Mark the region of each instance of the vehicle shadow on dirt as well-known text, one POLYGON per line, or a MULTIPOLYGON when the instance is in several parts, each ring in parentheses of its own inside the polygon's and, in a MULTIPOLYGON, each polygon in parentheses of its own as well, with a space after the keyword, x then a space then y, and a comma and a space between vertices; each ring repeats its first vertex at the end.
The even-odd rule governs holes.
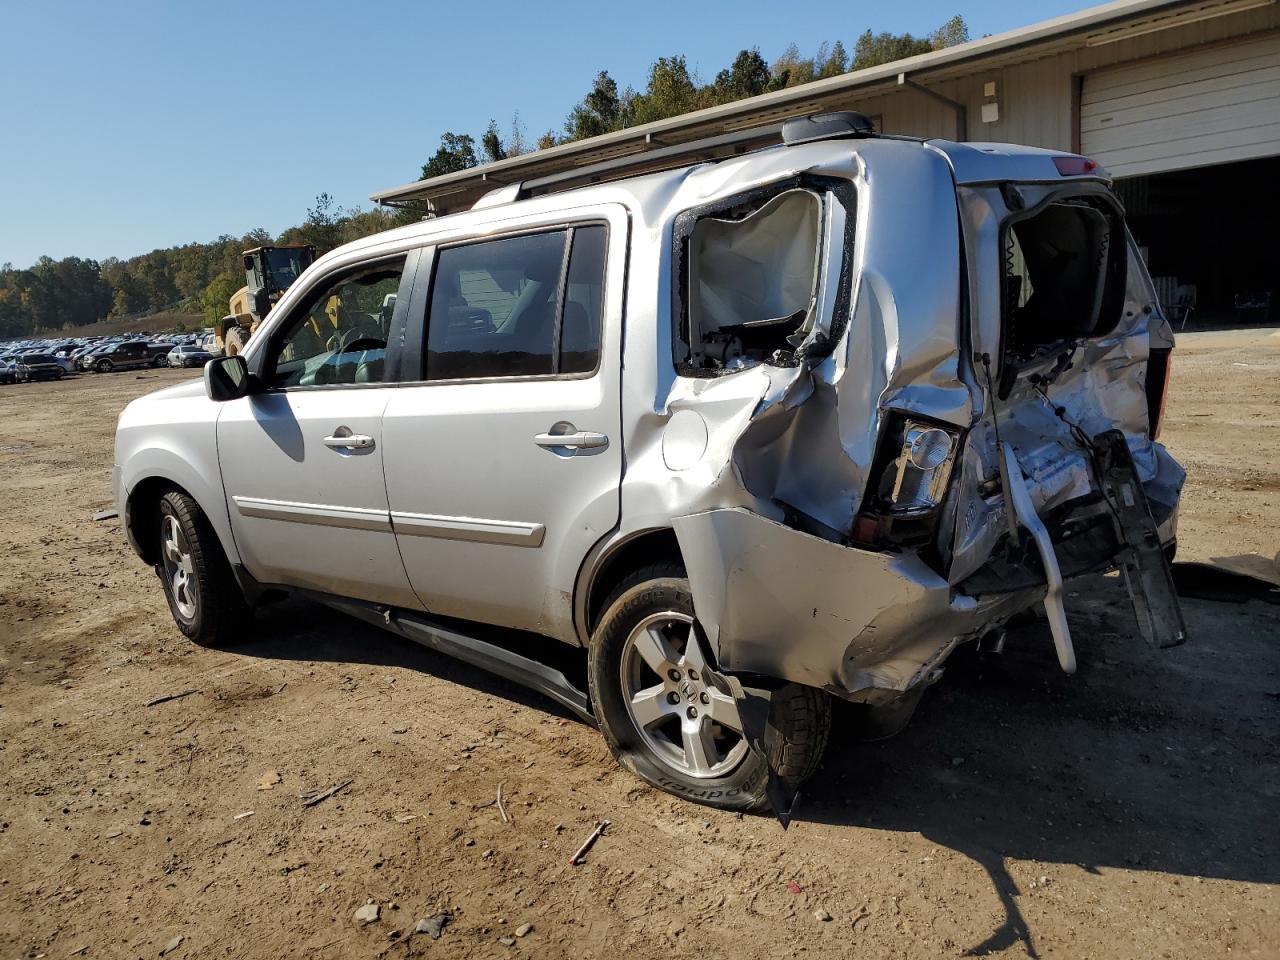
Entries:
POLYGON ((1119 869, 1268 883, 1280 883, 1280 841, 1273 824, 1279 789, 1280 627, 1271 604, 1182 600, 1191 641, 1170 651, 1152 651, 1138 638, 1127 599, 1116 578, 1095 578, 1076 590, 1067 604, 1081 668, 1073 678, 1058 672, 1048 629, 1042 622, 1011 632, 1001 655, 966 647, 949 661, 944 677, 924 698, 910 726, 891 740, 857 743, 858 717, 852 709, 839 710, 825 767, 808 785, 796 819, 915 833, 974 860, 986 870, 1005 910, 1005 922, 967 952, 978 956, 1021 944, 1029 956, 1038 956, 1033 934, 1017 906, 1021 886, 1005 866, 1008 859, 1074 866, 1091 873, 1119 869))
MULTIPOLYGON (((499 677, 312 601, 292 598, 258 608, 252 635, 229 651, 234 654, 278 660, 356 663, 413 670, 473 689, 478 693, 498 697, 557 717, 578 720, 571 712, 538 693, 499 677)), ((542 661, 553 661, 567 676, 580 669, 573 650, 551 641, 522 634, 547 652, 542 661)))
MULTIPOLYGON (((985 869, 1005 910, 1005 921, 967 952, 979 956, 1021 944, 1028 956, 1039 957, 1032 932, 1017 904, 1023 889, 1007 867, 1008 859, 1074 866, 1093 874, 1110 868, 1267 883, 1280 883, 1280 844, 1273 824, 1280 791, 1280 629, 1271 604, 1255 601, 1225 603, 1183 598, 1191 641, 1179 648, 1153 652, 1138 638, 1127 599, 1117 579, 1098 577, 1077 586, 1068 603, 1080 667, 1074 678, 1059 672, 1047 626, 1040 622, 1012 631, 1002 654, 965 647, 950 659, 942 680, 926 693, 909 727, 888 741, 862 742, 856 711, 838 703, 827 761, 805 788, 795 820, 914 833, 970 858, 985 869)), ((557 717, 575 718, 539 694, 309 601, 289 600, 260 609, 254 637, 235 649, 236 654, 273 659, 361 663, 417 670, 557 717)), ((565 655, 562 670, 581 654, 551 645, 565 655)))

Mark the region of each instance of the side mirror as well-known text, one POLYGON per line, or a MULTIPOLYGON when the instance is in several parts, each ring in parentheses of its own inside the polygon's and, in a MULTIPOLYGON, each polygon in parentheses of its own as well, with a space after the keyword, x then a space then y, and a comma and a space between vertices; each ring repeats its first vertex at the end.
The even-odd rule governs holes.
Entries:
POLYGON ((246 396, 249 392, 250 383, 248 367, 243 357, 239 355, 215 357, 204 366, 204 382, 208 397, 215 402, 225 402, 246 396))
POLYGON ((251 293, 253 308, 253 313, 260 322, 270 312, 271 304, 267 290, 263 287, 257 287, 251 293))

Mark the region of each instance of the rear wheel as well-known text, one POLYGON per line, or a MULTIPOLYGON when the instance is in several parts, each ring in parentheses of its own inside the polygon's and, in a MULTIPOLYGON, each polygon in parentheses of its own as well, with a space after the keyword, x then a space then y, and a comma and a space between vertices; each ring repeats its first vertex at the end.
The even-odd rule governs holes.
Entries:
POLYGON ((227 646, 244 636, 252 615, 208 518, 193 499, 178 491, 170 491, 159 500, 158 547, 160 563, 157 567, 174 621, 183 634, 198 644, 215 647, 227 646))
MULTIPOLYGON (((735 700, 727 694, 694 629, 692 596, 681 567, 666 563, 640 571, 615 590, 592 640, 589 662, 591 694, 602 733, 620 764, 656 787, 697 802, 731 810, 756 810, 765 807, 769 768, 746 744, 735 700)), ((820 690, 788 683, 773 693, 765 747, 777 775, 794 790, 815 771, 825 748, 830 719, 830 701, 820 690)))

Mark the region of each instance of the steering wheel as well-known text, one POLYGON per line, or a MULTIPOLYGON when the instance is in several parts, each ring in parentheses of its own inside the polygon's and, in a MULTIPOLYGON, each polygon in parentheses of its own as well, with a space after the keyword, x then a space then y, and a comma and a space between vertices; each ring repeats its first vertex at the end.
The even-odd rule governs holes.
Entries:
POLYGON ((385 349, 387 345, 385 341, 374 337, 361 336, 353 340, 349 343, 344 344, 335 352, 342 354, 375 349, 385 349))

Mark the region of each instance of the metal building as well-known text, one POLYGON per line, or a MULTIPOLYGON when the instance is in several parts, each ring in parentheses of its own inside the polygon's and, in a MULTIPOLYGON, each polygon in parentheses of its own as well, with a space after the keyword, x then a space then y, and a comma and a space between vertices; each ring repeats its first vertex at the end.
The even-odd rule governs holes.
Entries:
MULTIPOLYGON (((873 118, 880 132, 985 142, 1013 142, 1083 153, 1098 161, 1115 179, 1132 227, 1165 300, 1178 314, 1193 304, 1201 318, 1267 319, 1269 299, 1280 286, 1280 254, 1271 229, 1280 211, 1280 6, 1273 0, 1121 0, 1113 3, 928 54, 541 151, 375 194, 378 202, 428 201, 439 213, 464 208, 497 186, 552 176, 590 181, 619 175, 602 162, 634 154, 628 172, 664 165, 663 149, 689 141, 733 133, 807 113, 853 108, 873 118)), ((724 154, 753 147, 740 136, 725 137, 724 154)))

